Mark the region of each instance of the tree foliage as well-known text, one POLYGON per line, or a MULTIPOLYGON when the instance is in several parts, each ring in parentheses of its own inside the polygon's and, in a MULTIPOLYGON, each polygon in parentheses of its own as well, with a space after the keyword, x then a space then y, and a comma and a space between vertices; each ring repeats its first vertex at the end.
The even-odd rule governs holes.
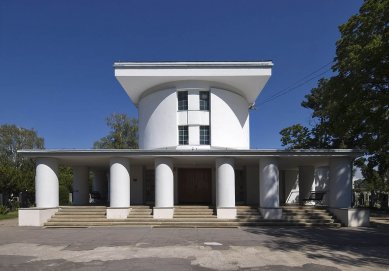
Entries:
POLYGON ((107 118, 107 126, 111 129, 109 134, 98 141, 94 143, 94 148, 107 149, 138 149, 138 123, 137 119, 131 118, 124 114, 113 114, 107 118))
POLYGON ((20 192, 30 191, 30 192, 34 191, 34 183, 35 167, 34 163, 31 159, 25 158, 17 154, 17 150, 22 149, 44 149, 44 139, 38 136, 35 130, 22 128, 12 125, 5 124, 0 126, 0 192, 7 195, 13 194, 17 194, 20 192))
POLYGON ((361 167, 363 176, 374 190, 389 190, 388 178, 389 168, 389 81, 389 0, 366 0, 360 9, 359 14, 353 16, 344 24, 339 27, 341 36, 336 45, 336 55, 332 69, 335 75, 328 79, 321 79, 316 88, 312 89, 310 94, 306 95, 302 107, 313 110, 312 116, 314 123, 311 128, 298 124, 281 130, 282 144, 288 148, 358 148, 366 151, 364 157, 357 159, 356 164, 361 167))

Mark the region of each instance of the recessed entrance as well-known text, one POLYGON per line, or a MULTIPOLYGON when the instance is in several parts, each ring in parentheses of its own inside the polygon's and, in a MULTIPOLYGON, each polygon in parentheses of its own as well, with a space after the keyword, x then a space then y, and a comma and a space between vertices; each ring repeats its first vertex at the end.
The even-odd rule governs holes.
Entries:
POLYGON ((200 168, 192 169, 185 169, 181 168, 183 169, 178 169, 178 199, 179 203, 184 204, 211 204, 212 200, 212 176, 211 169, 198 169, 200 168))

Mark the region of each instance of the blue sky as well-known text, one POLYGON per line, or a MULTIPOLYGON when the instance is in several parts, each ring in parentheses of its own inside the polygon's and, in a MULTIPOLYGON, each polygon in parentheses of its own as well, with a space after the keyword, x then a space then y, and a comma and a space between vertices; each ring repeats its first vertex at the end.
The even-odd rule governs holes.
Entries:
POLYGON ((60 1, 0 0, 0 124, 8 123, 37 130, 39 135, 45 138, 46 148, 91 148, 94 142, 109 132, 104 119, 112 113, 125 113, 132 117, 137 117, 137 111, 115 78, 112 65, 115 61, 246 60, 270 60, 274 62, 273 75, 257 101, 257 109, 251 112, 251 148, 281 148, 279 130, 295 123, 310 124, 310 111, 302 108, 300 104, 304 97, 316 83, 315 79, 270 102, 263 104, 268 98, 333 60, 335 53, 335 43, 339 36, 338 26, 358 11, 363 1, 354 0, 242 1, 223 0, 169 1, 117 1, 78 0, 60 1))

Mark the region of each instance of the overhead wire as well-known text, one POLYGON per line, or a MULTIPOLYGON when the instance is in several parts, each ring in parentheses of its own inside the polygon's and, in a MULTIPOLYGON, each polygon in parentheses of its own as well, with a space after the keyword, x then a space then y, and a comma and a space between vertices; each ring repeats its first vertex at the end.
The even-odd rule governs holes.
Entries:
POLYGON ((278 91, 269 97, 267 98, 262 102, 257 105, 262 105, 272 101, 294 90, 319 77, 323 75, 331 70, 331 68, 327 69, 321 73, 317 74, 316 73, 322 70, 333 63, 335 61, 331 61, 305 76, 295 82, 288 87, 285 88, 279 91, 278 91))

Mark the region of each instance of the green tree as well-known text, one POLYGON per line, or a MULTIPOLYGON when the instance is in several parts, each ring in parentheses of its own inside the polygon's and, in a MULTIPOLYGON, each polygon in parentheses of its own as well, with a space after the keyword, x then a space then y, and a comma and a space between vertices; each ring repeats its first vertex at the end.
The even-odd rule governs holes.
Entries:
POLYGON ((107 118, 107 125, 111 130, 109 134, 98 141, 94 143, 94 148, 107 149, 138 149, 138 123, 136 118, 130 118, 124 114, 113 114, 107 118))
POLYGON ((335 75, 328 79, 321 79, 316 88, 312 89, 310 94, 306 95, 302 107, 313 110, 312 117, 315 124, 310 127, 305 127, 299 124, 281 130, 282 144, 288 148, 359 148, 365 150, 365 156, 357 159, 356 163, 362 170, 362 174, 372 190, 389 190, 388 178, 389 166, 389 72, 389 0, 365 0, 358 14, 353 16, 344 24, 339 27, 341 37, 336 44, 336 55, 332 69, 335 75))
POLYGON ((35 130, 22 128, 12 125, 5 124, 0 126, 0 192, 6 195, 15 194, 27 191, 34 192, 34 184, 35 166, 33 160, 23 157, 17 154, 18 149, 44 149, 44 139, 38 136, 35 130))

